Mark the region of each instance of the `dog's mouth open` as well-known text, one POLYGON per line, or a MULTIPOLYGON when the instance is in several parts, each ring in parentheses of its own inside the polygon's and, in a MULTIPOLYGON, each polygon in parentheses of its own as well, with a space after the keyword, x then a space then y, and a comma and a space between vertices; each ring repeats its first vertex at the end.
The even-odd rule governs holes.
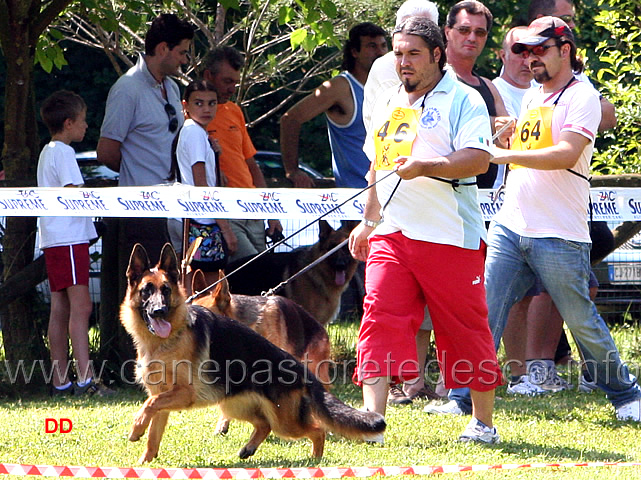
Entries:
POLYGON ((160 316, 150 316, 145 313, 144 317, 146 321, 148 329, 152 334, 157 336, 161 338, 168 338, 171 333, 172 327, 170 323, 160 316))

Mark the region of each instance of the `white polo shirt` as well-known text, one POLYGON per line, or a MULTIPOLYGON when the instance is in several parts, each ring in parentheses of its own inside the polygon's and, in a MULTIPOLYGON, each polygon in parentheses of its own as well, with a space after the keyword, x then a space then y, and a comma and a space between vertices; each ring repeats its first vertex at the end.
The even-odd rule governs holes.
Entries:
MULTIPOLYGON (((481 241, 486 239, 486 232, 478 201, 478 190, 476 185, 453 188, 451 184, 425 177, 401 181, 392 197, 392 193, 400 177, 393 175, 376 185, 378 199, 382 207, 391 199, 383 212, 384 222, 376 228, 376 234, 387 234, 400 231, 408 238, 470 249, 478 249, 481 241)), ((479 93, 457 81, 449 75, 445 75, 436 87, 427 94, 421 113, 422 97, 411 106, 407 104, 407 93, 401 88, 395 87, 379 96, 372 117, 372 135, 366 139, 365 150, 372 162, 376 159, 373 136, 386 121, 390 106, 410 107, 420 112, 418 131, 412 146, 412 156, 423 158, 446 156, 456 151, 467 148, 479 149, 491 153, 492 138, 489 116, 485 103, 479 93)), ((384 170, 376 172, 377 180, 390 173, 384 170)), ((462 183, 475 182, 475 177, 458 180, 462 183)))

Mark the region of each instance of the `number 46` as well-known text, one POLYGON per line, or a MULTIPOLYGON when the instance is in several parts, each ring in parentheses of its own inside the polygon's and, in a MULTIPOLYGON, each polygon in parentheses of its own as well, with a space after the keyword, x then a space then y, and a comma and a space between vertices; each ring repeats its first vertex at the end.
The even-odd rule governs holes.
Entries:
MULTIPOLYGON (((408 134, 407 129, 411 126, 406 123, 400 123, 395 132, 393 139, 396 143, 402 142, 408 134)), ((382 127, 381 127, 377 133, 377 136, 383 140, 387 137, 388 133, 388 129, 391 121, 386 121, 382 127)))

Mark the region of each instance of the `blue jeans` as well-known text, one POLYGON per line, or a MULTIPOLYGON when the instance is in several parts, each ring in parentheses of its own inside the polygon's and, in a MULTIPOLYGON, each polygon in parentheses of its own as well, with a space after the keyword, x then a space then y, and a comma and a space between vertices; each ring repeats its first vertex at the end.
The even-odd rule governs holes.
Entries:
MULTIPOLYGON (((590 244, 570 241, 557 238, 538 238, 522 237, 496 222, 492 222, 489 229, 485 276, 489 322, 496 348, 498 349, 511 307, 523 298, 538 276, 573 335, 583 356, 587 370, 612 403, 617 408, 641 396, 641 390, 630 375, 627 367, 621 360, 616 346, 607 327, 590 298, 588 284, 590 268, 589 261, 590 244)), ((456 401, 464 412, 471 412, 471 402, 468 389, 457 389, 450 392, 449 398, 456 401)))

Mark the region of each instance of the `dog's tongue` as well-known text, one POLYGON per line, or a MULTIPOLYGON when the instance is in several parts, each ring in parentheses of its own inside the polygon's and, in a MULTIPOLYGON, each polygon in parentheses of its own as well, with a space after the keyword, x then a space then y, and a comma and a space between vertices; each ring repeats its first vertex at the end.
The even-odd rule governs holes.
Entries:
POLYGON ((162 338, 166 338, 170 335, 171 331, 171 324, 163 319, 159 319, 151 318, 151 325, 154 331, 155 335, 162 338))
POLYGON ((341 286, 345 284, 346 276, 346 272, 344 271, 337 271, 335 277, 335 284, 341 286))

